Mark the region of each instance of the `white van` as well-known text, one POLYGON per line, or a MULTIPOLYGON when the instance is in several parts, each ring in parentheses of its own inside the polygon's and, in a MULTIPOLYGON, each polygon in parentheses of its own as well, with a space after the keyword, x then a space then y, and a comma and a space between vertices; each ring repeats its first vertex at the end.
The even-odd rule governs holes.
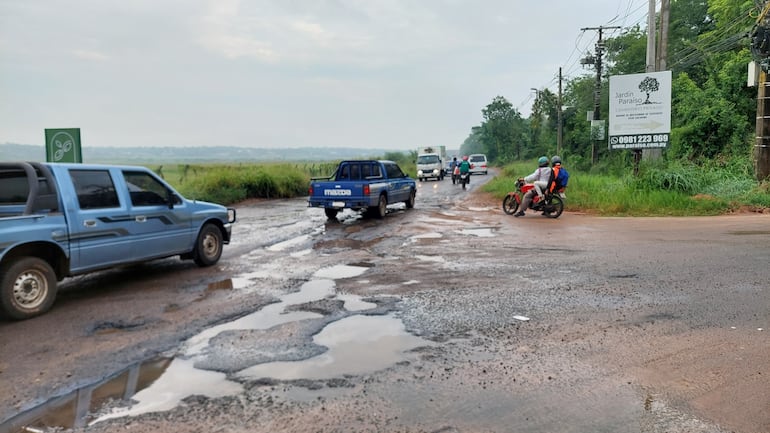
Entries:
POLYGON ((472 174, 476 174, 481 173, 485 175, 488 174, 488 170, 487 161, 486 155, 482 154, 471 154, 469 157, 469 161, 471 165, 470 172, 472 174))

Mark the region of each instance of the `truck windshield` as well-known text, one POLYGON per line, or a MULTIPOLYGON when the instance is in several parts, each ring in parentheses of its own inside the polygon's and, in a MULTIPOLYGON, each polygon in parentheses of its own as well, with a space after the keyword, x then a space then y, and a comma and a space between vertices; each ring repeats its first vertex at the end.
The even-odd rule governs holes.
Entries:
POLYGON ((439 158, 438 155, 419 155, 417 161, 418 164, 434 164, 439 162, 439 158))

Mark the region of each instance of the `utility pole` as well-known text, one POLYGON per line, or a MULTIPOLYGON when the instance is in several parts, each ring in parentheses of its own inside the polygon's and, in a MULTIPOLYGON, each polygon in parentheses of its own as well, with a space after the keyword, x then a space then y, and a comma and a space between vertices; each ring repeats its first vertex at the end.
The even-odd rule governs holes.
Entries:
POLYGON ((655 44, 656 28, 655 24, 656 8, 656 0, 649 0, 648 20, 647 31, 647 40, 646 63, 646 72, 655 72, 655 44))
MULTIPOLYGON (((757 87, 757 103, 755 144, 754 149, 755 175, 758 181, 767 181, 770 175, 770 83, 767 76, 770 68, 770 21, 767 16, 770 11, 770 3, 766 2, 756 22, 756 26, 752 34, 751 51, 755 61, 759 68, 757 87)), ((749 77, 750 81, 755 77, 749 77)))
MULTIPOLYGON (((659 30, 656 32, 655 8, 656 0, 650 0, 648 16, 648 31, 647 60, 646 71, 650 72, 667 70, 667 57, 668 35, 670 15, 670 0, 660 0, 661 4, 659 30)), ((642 153, 646 158, 655 160, 662 156, 662 148, 651 148, 653 149, 635 150, 635 162, 638 163, 641 159, 642 153)))
MULTIPOLYGON (((620 29, 620 26, 612 26, 610 27, 601 26, 597 27, 582 28, 581 31, 592 30, 598 30, 598 40, 595 46, 595 56, 593 63, 596 69, 596 81, 594 93, 594 105, 593 120, 600 120, 601 85, 602 69, 602 58, 604 51, 603 34, 603 30, 608 29, 620 29)), ((599 140, 592 137, 592 164, 596 163, 598 159, 598 152, 597 141, 599 140)), ((587 60, 580 63, 587 64, 591 64, 591 62, 587 60)))
POLYGON ((557 147, 556 151, 558 155, 562 155, 563 135, 563 128, 562 124, 563 122, 562 115, 563 117, 562 108, 562 69, 560 66, 559 71, 558 98, 557 99, 557 147))
POLYGON ((667 56, 668 36, 670 16, 670 0, 661 0, 660 23, 659 38, 657 42, 656 61, 655 63, 656 67, 656 71, 663 71, 667 70, 667 56))

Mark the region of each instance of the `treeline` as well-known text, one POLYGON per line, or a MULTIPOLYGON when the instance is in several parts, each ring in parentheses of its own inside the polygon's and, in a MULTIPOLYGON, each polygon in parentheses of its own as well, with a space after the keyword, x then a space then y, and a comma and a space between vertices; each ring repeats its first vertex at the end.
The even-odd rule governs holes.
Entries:
MULTIPOLYGON (((747 65, 758 50, 757 23, 763 12, 761 3, 753 0, 671 0, 667 66, 672 72, 672 130, 670 146, 663 152, 663 161, 685 161, 696 164, 703 160, 717 161, 740 160, 744 166, 751 166, 756 114, 756 89, 747 87, 747 65)), ((461 149, 462 154, 482 152, 499 164, 555 153, 557 140, 558 96, 547 88, 537 92, 530 117, 525 119, 503 96, 498 96, 482 110, 483 123, 472 128, 461 149)), ((563 156, 573 167, 588 171, 598 171, 609 166, 615 167, 628 165, 632 159, 629 151, 608 150, 606 141, 598 146, 598 163, 593 165, 590 123, 586 119, 586 113, 594 111, 596 75, 587 71, 585 75, 566 79, 563 88, 563 156)), ((600 109, 602 119, 608 119, 609 99, 609 75, 645 73, 647 31, 636 25, 606 40, 606 66, 601 80, 600 109)))

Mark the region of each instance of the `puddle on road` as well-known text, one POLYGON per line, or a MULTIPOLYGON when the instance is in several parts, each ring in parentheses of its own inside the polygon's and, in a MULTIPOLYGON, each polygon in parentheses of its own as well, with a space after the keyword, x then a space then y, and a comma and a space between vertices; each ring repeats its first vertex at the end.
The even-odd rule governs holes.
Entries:
POLYGON ((266 249, 270 251, 283 251, 300 246, 305 245, 311 241, 311 235, 306 234, 297 237, 268 246, 266 249))
POLYGON ((444 257, 440 256, 417 255, 416 255, 415 258, 422 261, 441 263, 446 263, 447 261, 444 257))
POLYGON ((280 324, 312 318, 322 318, 320 314, 316 313, 299 311, 283 313, 287 306, 320 300, 335 295, 335 282, 331 280, 313 280, 303 284, 299 292, 287 294, 281 297, 281 302, 268 305, 262 309, 238 319, 205 330, 188 340, 185 355, 190 356, 199 354, 208 344, 209 340, 224 331, 244 329, 267 329, 280 324))
POLYGON ((0 425, 0 432, 23 433, 54 427, 69 429, 83 427, 93 419, 89 414, 99 410, 109 399, 128 399, 136 392, 145 389, 160 377, 172 362, 171 358, 159 358, 133 366, 98 384, 82 388, 60 397, 55 398, 41 406, 25 412, 11 419, 0 425))
POLYGON ((464 229, 459 232, 464 235, 468 235, 480 237, 494 237, 493 228, 472 228, 470 229, 464 229))
MULTIPOLYGON (((124 371, 104 382, 82 388, 66 396, 54 399, 39 407, 13 418, 0 426, 2 432, 27 432, 25 426, 35 429, 55 427, 70 428, 81 427, 109 419, 173 409, 190 395, 201 395, 214 398, 240 394, 243 388, 241 384, 227 379, 225 373, 194 368, 195 363, 207 347, 210 340, 223 331, 234 330, 267 329, 280 324, 307 319, 322 318, 320 314, 300 311, 284 312, 286 307, 335 297, 343 301, 345 311, 356 312, 376 308, 377 304, 364 301, 359 296, 350 294, 337 294, 333 278, 352 278, 362 274, 369 268, 364 266, 338 265, 318 270, 313 276, 314 279, 303 284, 298 292, 282 295, 280 301, 239 319, 207 329, 187 341, 181 356, 147 362, 124 371), (135 404, 125 407, 115 408, 95 420, 93 415, 110 399, 132 400, 135 404)), ((400 320, 392 316, 368 316, 355 314, 328 324, 312 338, 315 343, 329 348, 324 354, 299 361, 258 364, 240 371, 236 376, 240 378, 317 379, 368 373, 387 368, 409 357, 409 350, 434 344, 408 333, 400 320)), ((239 285, 234 278, 213 283, 208 290, 227 289, 239 285)))
POLYGON ((359 276, 369 269, 367 268, 369 267, 344 265, 338 265, 320 269, 314 273, 313 277, 316 278, 336 279, 349 278, 359 276))
POLYGON ((238 377, 250 379, 272 378, 282 380, 307 379, 327 379, 347 375, 359 375, 384 369, 405 359, 405 352, 431 344, 425 340, 407 333, 401 320, 391 316, 368 316, 354 315, 329 324, 313 338, 315 343, 327 347, 328 351, 322 354, 302 361, 276 362, 261 364, 246 369, 238 373, 238 377))
POLYGON ((236 395, 242 391, 241 384, 227 380, 225 373, 196 369, 193 364, 195 360, 175 358, 161 376, 150 386, 140 391, 130 398, 137 402, 129 408, 118 408, 94 420, 91 424, 93 424, 110 419, 137 415, 145 413, 171 410, 180 404, 183 399, 189 396, 198 395, 214 398, 236 395))
POLYGON ((443 237, 444 236, 440 233, 432 232, 413 236, 409 238, 410 242, 415 242, 420 239, 438 239, 443 237))

